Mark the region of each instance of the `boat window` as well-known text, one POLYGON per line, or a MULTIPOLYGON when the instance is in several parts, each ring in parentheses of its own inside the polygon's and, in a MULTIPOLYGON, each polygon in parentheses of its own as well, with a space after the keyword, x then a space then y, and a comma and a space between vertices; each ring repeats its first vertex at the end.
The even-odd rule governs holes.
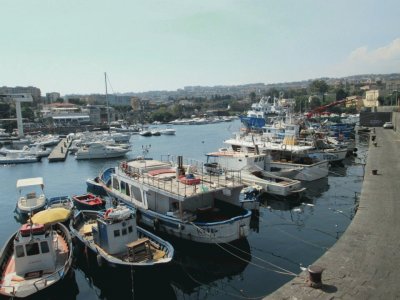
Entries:
POLYGON ((127 196, 130 196, 130 189, 128 184, 126 184, 126 191, 125 192, 127 196))
POLYGON ((16 248, 16 256, 19 257, 23 257, 25 256, 24 249, 22 245, 17 245, 16 248))
POLYGON ((113 178, 113 189, 118 190, 119 190, 119 183, 118 178, 117 180, 114 176, 113 178))
POLYGON ((121 181, 120 185, 121 187, 120 192, 125 194, 126 192, 126 183, 123 181, 121 181))
POLYGON ((119 237, 120 235, 120 231, 118 230, 114 230, 114 237, 119 237))
POLYGON ((32 244, 27 244, 26 246, 26 250, 27 256, 31 256, 39 254, 39 247, 38 243, 30 243, 32 244))
POLYGON ((123 229, 122 230, 122 235, 126 235, 127 233, 127 229, 125 228, 123 229))
POLYGON ((128 232, 131 233, 133 230, 132 226, 129 226, 128 228, 128 232))
POLYGON ((41 247, 41 252, 44 253, 48 253, 49 251, 49 247, 47 242, 45 241, 43 241, 40 243, 41 247))

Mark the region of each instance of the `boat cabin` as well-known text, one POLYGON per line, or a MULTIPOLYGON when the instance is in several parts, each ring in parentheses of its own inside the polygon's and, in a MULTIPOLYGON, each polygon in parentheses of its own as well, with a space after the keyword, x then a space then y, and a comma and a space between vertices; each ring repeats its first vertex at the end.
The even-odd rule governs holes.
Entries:
POLYGON ((24 224, 20 229, 14 240, 15 268, 16 274, 23 277, 38 277, 45 273, 55 271, 56 265, 56 253, 53 244, 53 236, 50 230, 45 229, 44 225, 38 224, 24 224))
POLYGON ((26 208, 34 207, 41 203, 45 202, 44 187, 43 177, 38 177, 36 178, 19 179, 16 186, 19 192, 19 201, 22 207, 28 207, 26 208))
POLYGON ((129 208, 119 206, 116 208, 112 208, 107 210, 103 217, 98 217, 96 221, 96 226, 89 224, 86 225, 92 234, 95 245, 96 244, 106 252, 111 255, 122 253, 127 251, 127 244, 138 239, 136 225, 136 218, 129 208))

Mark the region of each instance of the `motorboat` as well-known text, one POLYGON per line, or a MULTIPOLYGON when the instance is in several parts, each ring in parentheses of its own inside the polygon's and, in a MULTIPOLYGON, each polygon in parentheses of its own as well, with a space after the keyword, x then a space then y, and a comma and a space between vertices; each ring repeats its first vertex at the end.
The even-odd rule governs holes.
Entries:
POLYGON ((40 145, 30 146, 24 146, 21 150, 9 149, 2 147, 0 150, 0 154, 4 155, 11 154, 20 154, 39 157, 45 157, 50 155, 51 149, 40 145))
POLYGON ((148 137, 152 136, 152 132, 149 130, 144 130, 146 129, 142 130, 139 132, 139 135, 146 137, 148 137))
POLYGON ((17 182, 16 187, 19 193, 19 197, 17 203, 17 209, 19 213, 24 214, 30 214, 38 211, 44 209, 47 203, 46 197, 44 194, 44 182, 42 177, 38 177, 34 178, 20 179, 17 182))
POLYGON ((73 201, 70 196, 62 195, 64 196, 57 196, 48 198, 47 203, 47 208, 56 208, 61 207, 72 211, 73 207, 74 209, 74 205, 73 201))
POLYGON ((152 228, 156 231, 163 232, 176 237, 201 243, 226 243, 245 238, 249 234, 251 211, 243 208, 240 199, 240 193, 244 186, 241 181, 240 172, 230 172, 229 175, 208 174, 202 171, 202 163, 193 161, 184 165, 182 156, 175 157, 167 156, 161 160, 156 160, 140 158, 122 162, 116 167, 111 175, 111 179, 107 184, 101 180, 109 196, 115 198, 129 206, 136 207, 138 224, 152 228))
POLYGON ((100 267, 105 263, 113 267, 129 267, 140 268, 164 265, 170 262, 173 258, 174 250, 171 245, 154 234, 136 225, 136 217, 134 211, 127 207, 122 205, 117 205, 116 207, 110 208, 104 212, 100 212, 83 210, 78 212, 73 218, 70 224, 70 229, 73 235, 77 237, 81 243, 94 253, 97 257, 97 261, 100 267))
POLYGON ((151 135, 154 136, 160 136, 161 135, 161 131, 156 128, 155 128, 151 130, 151 135))
POLYGON ((112 146, 99 142, 94 142, 87 145, 82 146, 75 154, 77 160, 93 159, 114 158, 121 157, 131 150, 117 146, 112 146))
POLYGON ((0 294, 13 298, 21 298, 29 296, 51 286, 65 277, 70 269, 72 261, 72 242, 70 234, 67 228, 60 223, 48 224, 31 224, 23 224, 20 229, 9 238, 0 253, 0 269, 2 276, 0 287, 0 294))
POLYGON ((86 193, 88 194, 79 195, 75 195, 72 197, 74 204, 78 209, 95 210, 103 209, 105 207, 106 201, 102 198, 99 196, 95 195, 91 193, 86 193))
POLYGON ((42 159, 41 158, 33 155, 21 153, 8 153, 4 156, 0 156, 0 164, 18 164, 33 163, 38 162, 42 159))
POLYGON ((176 130, 174 128, 168 127, 164 129, 163 129, 160 131, 162 135, 174 135, 176 134, 176 130))

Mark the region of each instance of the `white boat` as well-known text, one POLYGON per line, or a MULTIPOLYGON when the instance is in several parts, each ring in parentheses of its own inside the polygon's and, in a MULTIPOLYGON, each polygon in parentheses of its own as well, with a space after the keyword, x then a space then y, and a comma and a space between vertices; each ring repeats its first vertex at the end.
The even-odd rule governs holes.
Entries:
POLYGON ((70 228, 73 235, 77 237, 83 244, 97 256, 97 260, 100 266, 104 262, 113 267, 123 267, 146 268, 154 266, 163 265, 171 262, 174 252, 173 247, 166 241, 136 225, 136 217, 133 211, 125 206, 119 205, 104 212, 84 210, 77 213, 70 224, 70 228))
POLYGON ((94 142, 87 145, 85 145, 78 149, 75 155, 77 160, 93 159, 114 158, 121 157, 131 150, 116 146, 112 146, 99 142, 94 142))
POLYGON ((139 132, 139 135, 147 137, 152 136, 152 132, 149 130, 144 130, 146 129, 142 130, 139 132))
POLYGON ((44 183, 42 177, 33 178, 19 179, 17 182, 16 187, 18 191, 19 195, 17 203, 17 208, 20 213, 24 214, 28 214, 36 212, 45 208, 46 204, 46 197, 44 194, 44 183))
POLYGON ((33 224, 25 224, 15 233, 10 237, 1 251, 0 256, 0 270, 2 277, 0 288, 0 294, 4 295, 13 299, 27 297, 53 285, 67 275, 72 263, 72 244, 71 237, 67 228, 59 222, 51 225, 33 224))
POLYGON ((4 156, 0 156, 0 164, 13 164, 32 163, 37 162, 41 160, 41 158, 36 156, 22 153, 8 153, 4 156))
POLYGON ((224 149, 216 152, 208 153, 206 166, 210 172, 210 166, 222 169, 219 173, 223 173, 227 170, 233 170, 237 171, 241 170, 242 182, 248 186, 260 186, 262 191, 273 195, 286 197, 293 195, 299 195, 305 190, 302 186, 300 181, 287 178, 275 175, 273 173, 265 171, 265 168, 269 166, 270 160, 269 156, 265 154, 257 154, 253 153, 237 152, 224 149))
POLYGON ((184 167, 182 157, 178 156, 177 161, 173 161, 173 157, 168 156, 168 160, 162 161, 147 159, 137 159, 123 162, 117 166, 111 176, 110 185, 103 185, 109 195, 137 209, 137 218, 138 224, 151 227, 158 231, 163 232, 184 239, 202 243, 227 243, 246 237, 249 233, 251 212, 241 207, 240 198, 240 192, 243 187, 240 178, 240 172, 232 172, 222 175, 202 173, 202 162, 196 165, 194 161, 184 167))
POLYGON ((161 131, 156 128, 153 128, 151 131, 151 135, 154 136, 160 136, 161 135, 161 131))
POLYGON ((162 135, 174 135, 176 134, 176 130, 174 128, 168 127, 164 129, 163 129, 160 131, 162 135))
POLYGON ((46 148, 40 145, 30 146, 24 146, 21 150, 9 149, 2 147, 0 150, 0 154, 5 155, 9 153, 19 153, 27 155, 30 155, 38 157, 45 157, 50 155, 51 150, 50 148, 46 148))
POLYGON ((315 160, 308 157, 302 158, 297 158, 293 161, 285 159, 277 160, 272 160, 269 165, 270 167, 266 170, 275 174, 302 181, 313 181, 328 176, 329 172, 329 162, 325 160, 321 161, 315 160))

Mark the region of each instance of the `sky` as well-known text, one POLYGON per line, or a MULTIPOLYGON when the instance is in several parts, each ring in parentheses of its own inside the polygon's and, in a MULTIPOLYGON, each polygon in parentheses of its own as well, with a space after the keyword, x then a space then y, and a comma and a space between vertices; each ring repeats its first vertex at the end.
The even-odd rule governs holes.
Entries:
POLYGON ((216 0, 0 0, 0 86, 35 86, 41 89, 42 93, 51 92, 87 94, 105 92, 104 71, 108 76, 112 92, 117 93, 157 90, 174 90, 192 85, 206 86, 288 82, 325 77, 342 77, 351 75, 371 73, 400 73, 400 1, 394 0, 216 0))

